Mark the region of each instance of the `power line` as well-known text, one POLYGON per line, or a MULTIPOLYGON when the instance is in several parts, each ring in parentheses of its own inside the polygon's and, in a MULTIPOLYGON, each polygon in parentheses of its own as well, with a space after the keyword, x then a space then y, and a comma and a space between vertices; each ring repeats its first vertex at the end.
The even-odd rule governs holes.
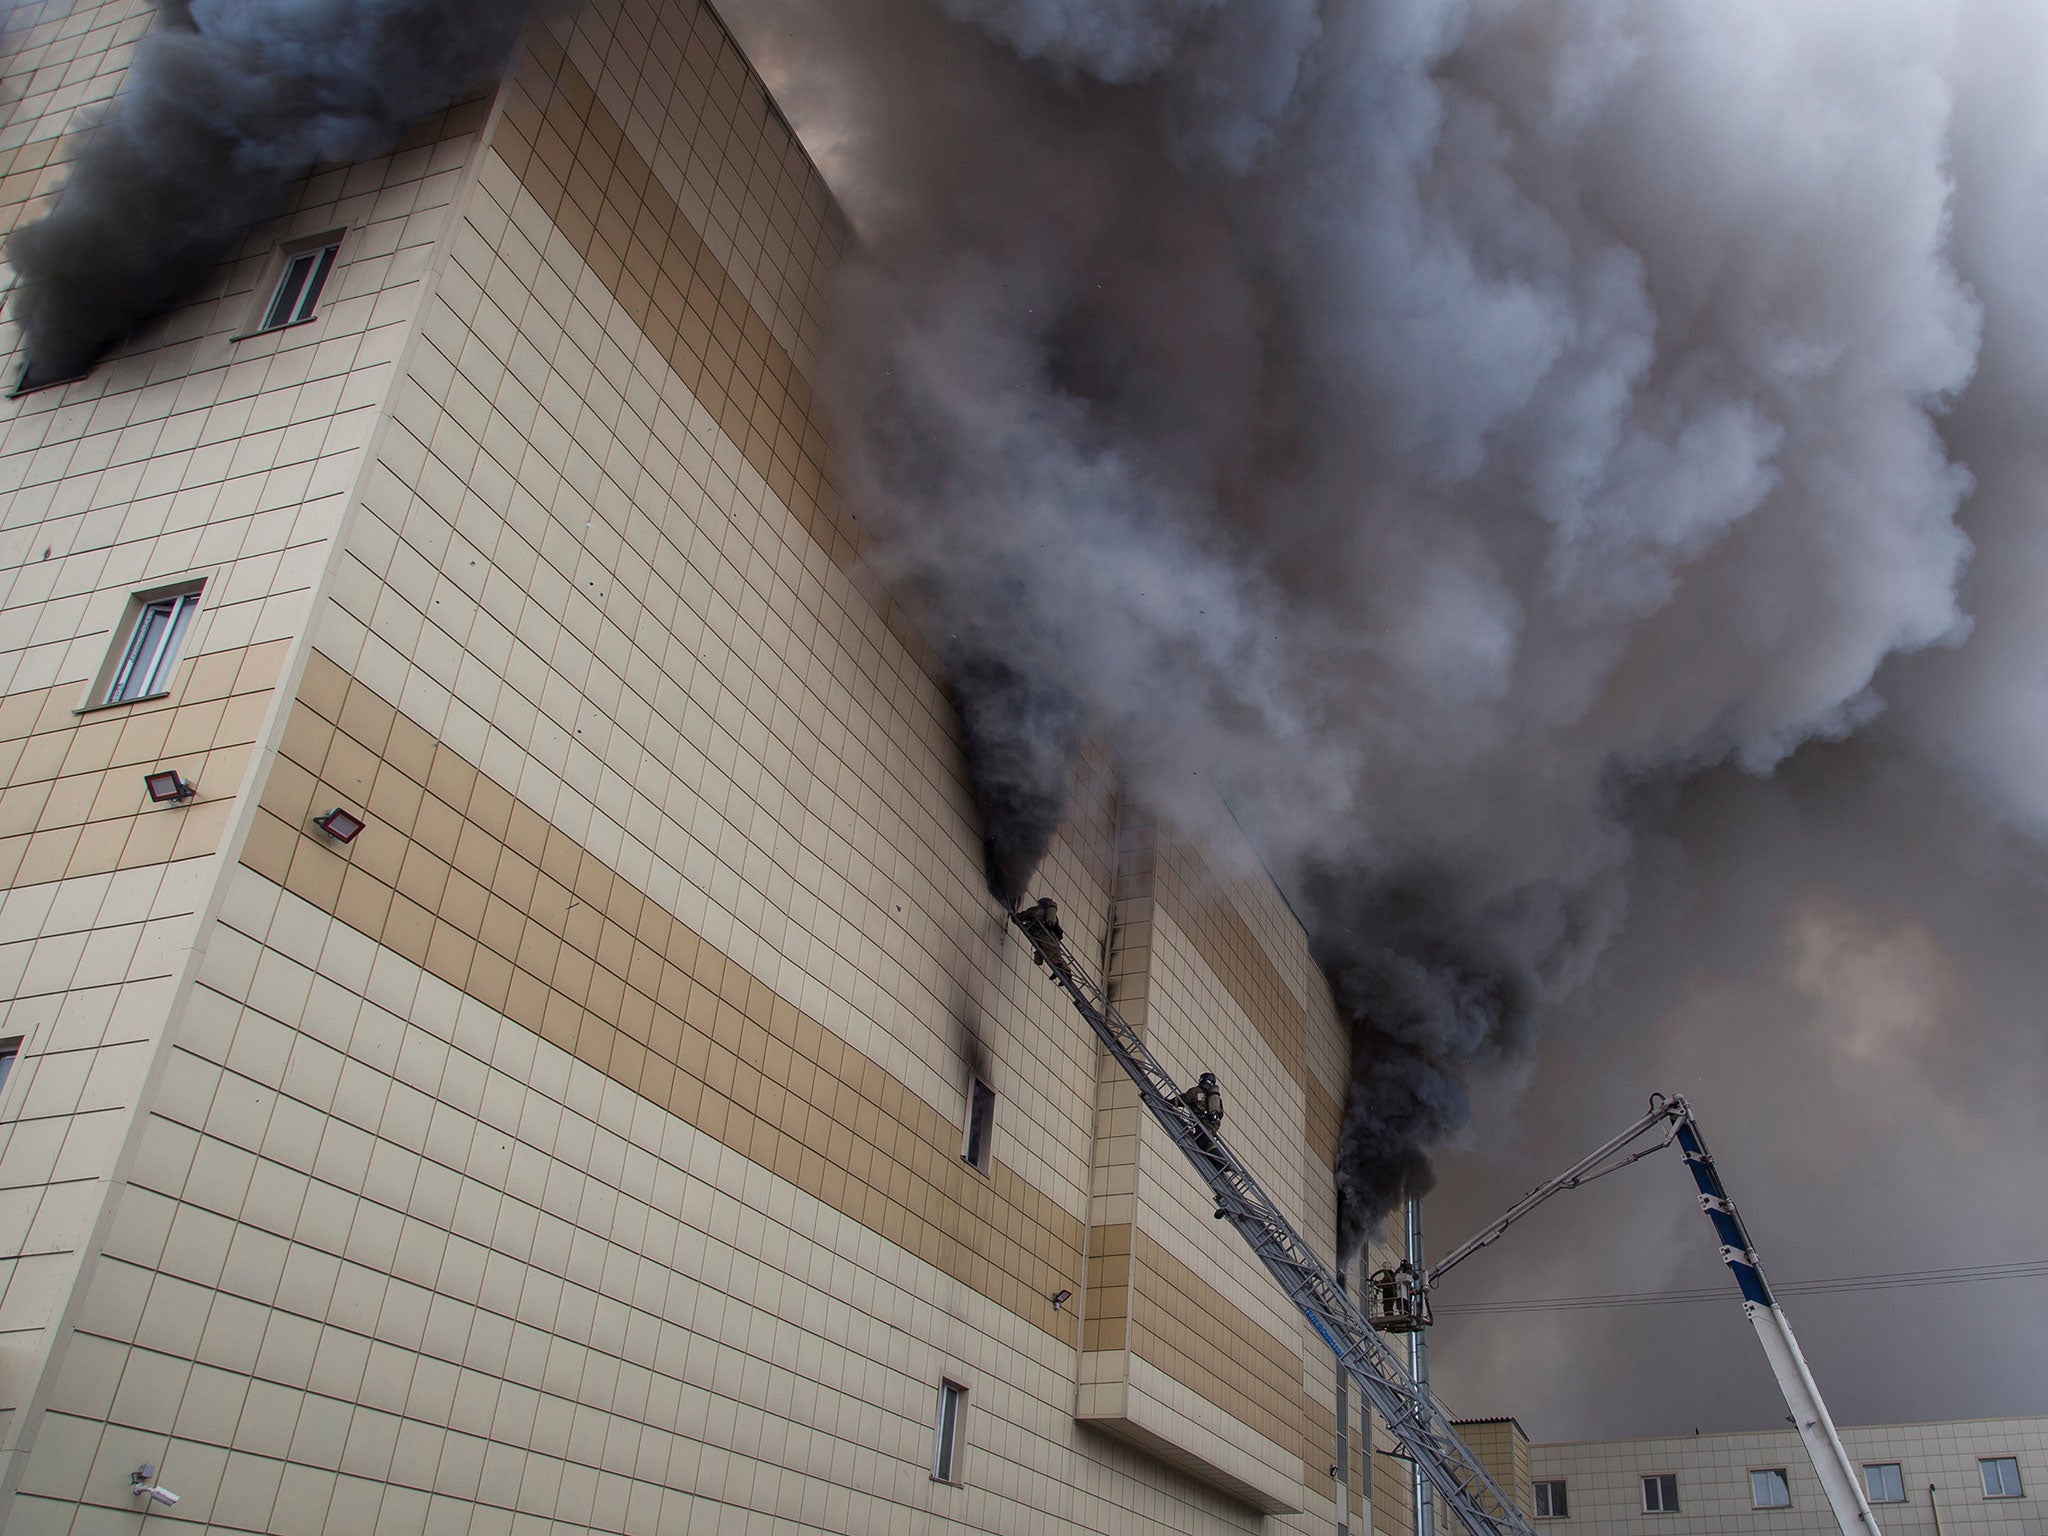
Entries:
MULTIPOLYGON (((2048 1277, 2048 1258, 2008 1263, 1837 1277, 1775 1284, 1774 1289, 1784 1295, 1831 1294, 2048 1277)), ((1432 1309, 1440 1316, 1533 1312, 1702 1303, 1727 1300, 1732 1293, 1722 1287, 1550 1297, 1440 1305, 1432 1309)))

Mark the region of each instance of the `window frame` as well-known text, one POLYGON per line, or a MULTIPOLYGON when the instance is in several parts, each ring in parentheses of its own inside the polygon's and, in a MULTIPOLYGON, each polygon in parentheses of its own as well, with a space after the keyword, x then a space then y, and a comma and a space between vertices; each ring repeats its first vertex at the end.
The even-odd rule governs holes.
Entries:
POLYGON ((6 1087, 19 1067, 26 1036, 0 1036, 0 1105, 4 1105, 6 1087))
POLYGON ((1749 1468, 1753 1509, 1760 1510, 1784 1509, 1792 1507, 1788 1468, 1784 1467, 1749 1468), (1783 1498, 1769 1502, 1759 1499, 1759 1478, 1776 1478, 1776 1488, 1782 1492, 1783 1498))
POLYGON ((983 1077, 975 1076, 969 1080, 967 1119, 961 1159, 978 1172, 987 1175, 992 1163, 993 1124, 996 1096, 993 1089, 983 1077))
POLYGON ((1535 1506, 1535 1519, 1569 1519, 1568 1479, 1553 1479, 1532 1479, 1532 1501, 1535 1506))
POLYGON ((348 230, 334 229, 315 236, 289 242, 280 247, 275 274, 262 290, 264 295, 241 339, 270 334, 312 322, 319 317, 321 300, 339 265, 339 252, 348 230), (296 269, 310 257, 305 278, 287 299, 287 288, 296 269))
POLYGON ((1907 1502, 1902 1462, 1869 1463, 1861 1465, 1866 1500, 1873 1504, 1902 1504, 1907 1502), (1870 1473, 1887 1469, 1896 1474, 1899 1491, 1896 1496, 1885 1496, 1873 1489, 1870 1473))
POLYGON ((961 1486, 965 1443, 965 1424, 970 1392, 968 1385, 946 1376, 939 1385, 934 1444, 930 1475, 932 1481, 953 1486, 961 1486))
POLYGON ((1677 1473, 1640 1474, 1642 1512, 1646 1514, 1678 1514, 1681 1509, 1678 1493, 1678 1482, 1677 1473), (1661 1500, 1663 1489, 1668 1483, 1670 1491, 1670 1504, 1651 1504, 1651 1488, 1657 1486, 1661 1500))
POLYGON ((2023 1481, 2017 1455, 1978 1456, 1983 1497, 1987 1499, 2019 1499, 2025 1497, 2023 1481), (1988 1469, 1995 1467, 2003 1468, 2010 1465, 2015 1486, 2011 1492, 2003 1491, 2004 1477, 2000 1477, 2001 1491, 1993 1492, 1988 1469))
POLYGON ((205 583, 203 578, 133 593, 102 668, 102 676, 88 700, 88 708, 129 704, 166 696, 202 601, 205 583), (142 674, 141 686, 123 692, 124 685, 134 677, 150 614, 166 604, 171 605, 169 619, 142 674))

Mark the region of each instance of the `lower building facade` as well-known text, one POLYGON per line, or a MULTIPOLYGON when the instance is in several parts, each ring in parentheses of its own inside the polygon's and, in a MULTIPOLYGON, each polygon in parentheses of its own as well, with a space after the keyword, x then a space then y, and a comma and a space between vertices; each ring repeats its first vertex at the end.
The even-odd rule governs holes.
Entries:
MULTIPOLYGON (((1839 1530, 1795 1428, 1768 1431, 1533 1445, 1529 1453, 1537 1526, 1576 1536, 1792 1536, 1792 1532, 1825 1536, 1839 1530)), ((1844 1428, 1840 1438, 1863 1478, 1865 1493, 1880 1530, 1894 1536, 2029 1536, 2048 1528, 2048 1418, 2028 1417, 1844 1428)))

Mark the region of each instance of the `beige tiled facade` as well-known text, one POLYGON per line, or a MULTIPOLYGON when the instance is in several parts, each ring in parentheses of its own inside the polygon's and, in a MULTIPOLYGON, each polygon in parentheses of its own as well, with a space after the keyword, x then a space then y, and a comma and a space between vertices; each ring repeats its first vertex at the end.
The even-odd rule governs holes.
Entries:
MULTIPOLYGON (((21 1043, 0 1103, 0 1521, 11 1534, 136 1529, 128 1473, 147 1462, 183 1497, 174 1518, 233 1532, 1320 1530, 1335 1524, 1333 1367, 1018 944, 980 884, 978 841, 945 689, 862 565, 859 526, 838 503, 813 384, 829 276, 847 237, 829 195, 713 13, 692 0, 598 0, 532 31, 502 84, 416 128, 391 157, 317 171, 200 296, 79 381, 0 404, 0 1038, 21 1043), (160 698, 89 708, 133 594, 203 578, 200 614, 160 698), (344 245, 316 321, 249 337, 286 242, 338 229, 344 245), (929 1476, 940 1381, 969 1389, 965 1455, 955 1484, 929 1476), (998 1095, 988 1170, 961 1157, 973 1077, 998 1095), (163 766, 199 783, 193 803, 150 808, 140 778, 163 766), (368 819, 345 847, 311 826, 332 805, 368 819)), ((1346 1043, 1299 926, 1246 847, 1157 826, 1091 748, 1041 882, 1167 1063, 1224 1079, 1231 1137, 1311 1238, 1327 1249, 1346 1043)), ((35 217, 61 182, 73 114, 108 98, 152 13, 144 0, 29 0, 1 40, 0 227, 35 217)), ((1368 1474, 1357 1442, 1351 1523, 1369 1529, 1368 1474)))
MULTIPOLYGON (((1529 1450, 1533 1478, 1564 1483, 1565 1516, 1538 1522, 1557 1536, 1694 1536, 1698 1533, 1752 1533, 1769 1536, 1839 1531, 1796 1430, 1783 1428, 1765 1431, 1536 1445, 1529 1450), (1785 1471, 1791 1503, 1783 1507, 1756 1508, 1750 1473, 1771 1470, 1785 1471), (1667 1474, 1677 1478, 1677 1510, 1666 1513, 1645 1513, 1642 1478, 1667 1474)), ((1879 1529, 1891 1536, 2018 1536, 2043 1530, 2048 1503, 2048 1418, 2034 1417, 1842 1428, 1841 1438, 1851 1460, 1860 1467, 1897 1466, 1899 1501, 1870 1501, 1879 1529), (2016 1496, 1988 1497, 1982 1460, 2011 1458, 2020 1480, 2016 1496)))

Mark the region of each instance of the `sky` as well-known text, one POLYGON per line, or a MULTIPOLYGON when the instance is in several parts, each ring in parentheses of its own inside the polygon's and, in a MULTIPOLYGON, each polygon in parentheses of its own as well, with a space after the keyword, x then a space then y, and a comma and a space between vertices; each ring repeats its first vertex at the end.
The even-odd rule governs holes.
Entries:
MULTIPOLYGON (((1671 0, 727 0, 720 6, 861 233, 840 280, 826 372, 848 492, 876 533, 875 555, 961 676, 1007 658, 983 712, 1105 733, 1141 790, 1167 807, 1190 778, 1228 799, 1307 915, 1372 1060, 1411 1063, 1344 1150, 1408 1173, 1431 1143, 1445 1146, 1427 1220, 1437 1252, 1638 1115, 1654 1090, 1690 1097, 1775 1282, 2048 1259, 2040 944, 2048 913, 2048 341, 2037 253, 2048 246, 2048 16, 2018 0, 1730 1, 1711 12, 1671 0)), ((1513 1413, 1539 1441, 1777 1425, 1784 1413, 1675 1155, 1665 1154, 1548 1206, 1445 1283, 1436 1382, 1457 1414, 1513 1413), (1723 1304, 1458 1314, 1461 1302, 1718 1287, 1723 1304)), ((1842 1424, 2048 1412, 2048 1280, 1792 1296, 1786 1308, 1842 1424)), ((997 765, 1006 795, 1059 768, 1059 752, 997 765)))
MULTIPOLYGON (((2038 935, 2048 931, 2048 896, 2038 849, 1994 831, 1927 777, 1838 745, 1759 780, 1724 772, 1697 781, 1660 816, 1654 866, 1608 979, 1549 1028, 1527 1088, 1497 1090, 1425 1208, 1430 1249, 1444 1254, 1533 1187, 1629 1124, 1654 1090, 1688 1097, 1773 1284, 2042 1260, 2048 1207, 2038 1172, 2048 1161, 2041 1101, 2048 1070, 2038 935)), ((1557 1197, 1444 1279, 1432 1355, 1437 1389, 1459 1414, 1513 1413, 1539 1441, 1774 1427, 1785 1411, 1675 1149, 1557 1197), (1711 1291, 1710 1303, 1459 1315, 1459 1305, 1674 1289, 1711 1291)), ((2048 1276, 2020 1280, 1783 1296, 1784 1307, 1835 1419, 1843 1425, 2048 1413, 2048 1276)))

